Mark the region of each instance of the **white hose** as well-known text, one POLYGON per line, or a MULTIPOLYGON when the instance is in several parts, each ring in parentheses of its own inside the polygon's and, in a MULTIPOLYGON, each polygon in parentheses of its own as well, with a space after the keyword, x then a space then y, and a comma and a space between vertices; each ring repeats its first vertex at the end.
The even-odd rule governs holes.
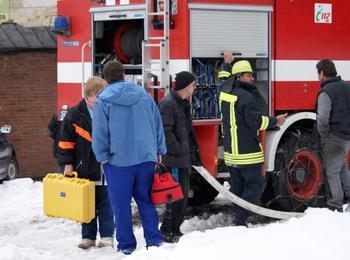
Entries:
POLYGON ((304 213, 290 212, 278 211, 269 209, 262 207, 256 205, 246 201, 235 195, 228 190, 215 179, 203 166, 192 166, 206 181, 222 195, 227 199, 233 203, 247 210, 255 213, 261 215, 272 218, 279 219, 289 219, 295 217, 300 217, 304 216, 304 213))

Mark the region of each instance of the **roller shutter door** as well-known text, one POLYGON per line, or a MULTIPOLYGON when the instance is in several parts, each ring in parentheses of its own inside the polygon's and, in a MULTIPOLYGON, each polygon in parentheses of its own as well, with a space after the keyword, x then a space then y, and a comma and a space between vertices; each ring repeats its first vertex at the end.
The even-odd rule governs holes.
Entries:
POLYGON ((259 57, 268 57, 269 41, 268 43, 269 25, 269 12, 249 11, 225 10, 211 10, 193 9, 191 12, 191 57, 219 57, 222 50, 230 49, 236 52, 240 52, 242 57, 252 58, 259 57))

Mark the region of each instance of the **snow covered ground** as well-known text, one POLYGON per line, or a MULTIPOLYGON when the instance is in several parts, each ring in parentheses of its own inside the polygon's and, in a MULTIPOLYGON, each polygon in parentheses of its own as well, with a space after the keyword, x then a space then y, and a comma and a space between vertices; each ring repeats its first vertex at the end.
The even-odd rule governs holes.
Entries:
MULTIPOLYGON (((30 179, 18 179, 13 181, 0 184, 0 260, 74 260, 103 260, 108 259, 115 260, 119 259, 172 260, 198 259, 203 260, 233 259, 238 260, 268 260, 310 259, 325 260, 350 259, 349 243, 350 229, 350 213, 339 213, 330 211, 326 209, 309 209, 303 218, 279 222, 263 226, 257 226, 249 228, 228 226, 231 217, 226 213, 221 213, 203 218, 194 217, 186 220, 182 226, 182 230, 185 234, 178 244, 166 244, 159 248, 152 248, 146 251, 142 235, 142 228, 136 226, 135 233, 138 243, 138 249, 130 256, 124 256, 110 248, 83 250, 77 248, 77 244, 80 240, 80 224, 72 221, 47 217, 43 214, 42 205, 42 182, 34 182, 30 179)), ((227 203, 219 199, 214 203, 227 203)))

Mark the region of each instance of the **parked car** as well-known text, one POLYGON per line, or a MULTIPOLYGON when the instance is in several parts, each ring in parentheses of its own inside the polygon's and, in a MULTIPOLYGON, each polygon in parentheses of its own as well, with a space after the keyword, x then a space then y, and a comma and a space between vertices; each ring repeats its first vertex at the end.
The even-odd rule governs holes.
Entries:
POLYGON ((19 168, 14 147, 8 140, 6 136, 8 134, 11 132, 11 126, 7 125, 4 125, 0 127, 0 183, 4 180, 10 180, 15 178, 19 176, 19 168))

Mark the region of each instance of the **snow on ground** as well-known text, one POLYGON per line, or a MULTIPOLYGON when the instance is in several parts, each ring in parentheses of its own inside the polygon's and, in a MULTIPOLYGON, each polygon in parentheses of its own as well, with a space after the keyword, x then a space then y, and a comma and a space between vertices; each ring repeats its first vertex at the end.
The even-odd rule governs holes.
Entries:
POLYGON ((101 260, 110 259, 174 260, 197 259, 203 260, 210 259, 261 260, 266 259, 270 260, 309 259, 325 260, 350 259, 349 247, 350 221, 350 213, 339 213, 330 211, 326 209, 309 209, 303 218, 278 222, 264 226, 256 226, 249 228, 227 226, 231 218, 226 212, 210 216, 206 219, 195 217, 186 220, 182 226, 182 230, 185 234, 178 244, 165 244, 161 247, 146 250, 142 235, 142 230, 139 226, 135 228, 135 233, 138 243, 138 249, 130 256, 125 256, 110 248, 83 250, 77 248, 77 244, 80 240, 80 224, 73 221, 48 217, 43 214, 42 203, 42 182, 34 182, 30 179, 18 179, 0 184, 0 260, 78 260, 82 259, 86 260, 95 259, 101 260))

